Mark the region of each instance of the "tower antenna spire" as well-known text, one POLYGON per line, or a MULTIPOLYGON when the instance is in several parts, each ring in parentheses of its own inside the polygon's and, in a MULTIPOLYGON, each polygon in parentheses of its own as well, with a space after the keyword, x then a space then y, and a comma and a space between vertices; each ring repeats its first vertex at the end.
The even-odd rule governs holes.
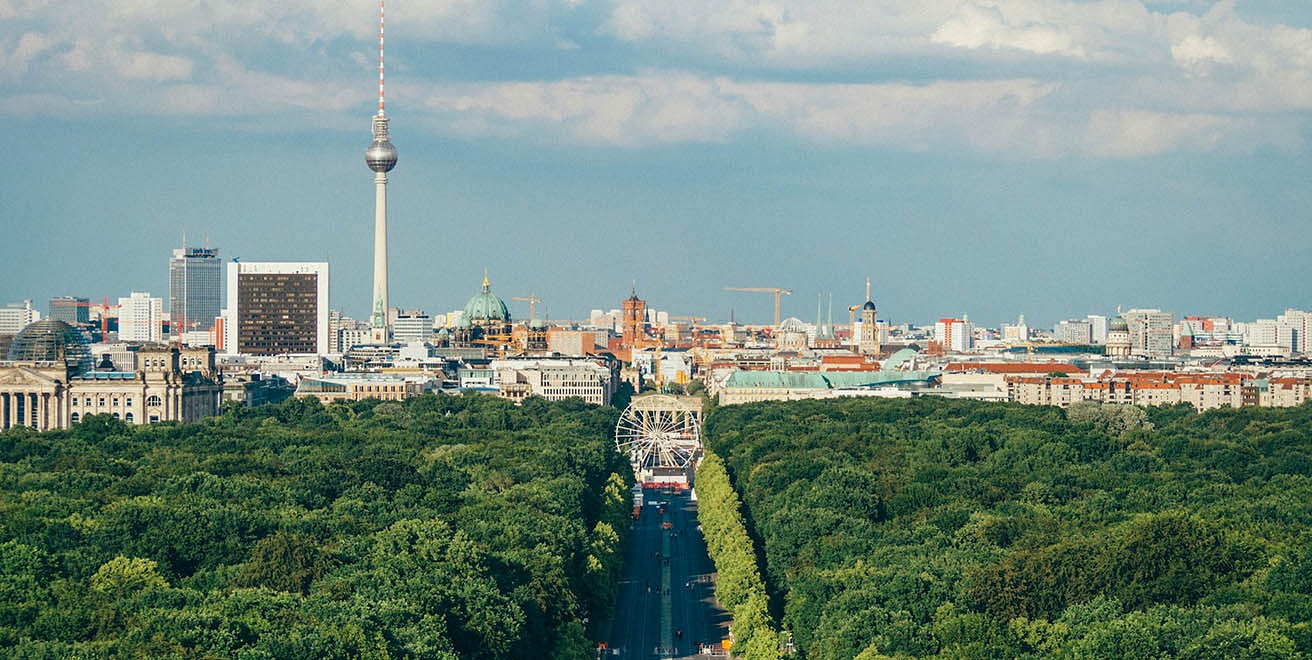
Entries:
POLYGON ((379 105, 378 116, 385 116, 384 101, 384 23, 385 9, 384 4, 385 0, 379 0, 379 17, 380 21, 379 42, 379 105))

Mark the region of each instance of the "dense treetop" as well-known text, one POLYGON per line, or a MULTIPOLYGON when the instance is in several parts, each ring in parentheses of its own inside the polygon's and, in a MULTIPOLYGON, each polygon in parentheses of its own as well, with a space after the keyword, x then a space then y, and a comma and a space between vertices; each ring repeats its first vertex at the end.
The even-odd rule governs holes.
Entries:
POLYGON ((39 434, 20 429, 0 435, 0 655, 10 658, 442 658, 579 657, 589 651, 583 621, 609 613, 627 525, 629 468, 609 437, 618 412, 577 402, 553 404, 530 398, 520 408, 492 396, 423 396, 400 403, 364 402, 323 406, 309 398, 251 410, 234 407, 202 423, 134 426, 95 416, 70 429, 39 434))
POLYGON ((709 447, 724 458, 744 502, 751 531, 763 544, 772 606, 807 658, 818 660, 895 657, 982 658, 1297 658, 1312 653, 1312 409, 1227 409, 1198 414, 1186 406, 1150 410, 1081 404, 1068 412, 1053 408, 923 398, 908 400, 846 400, 756 404, 717 408, 706 419, 709 447))

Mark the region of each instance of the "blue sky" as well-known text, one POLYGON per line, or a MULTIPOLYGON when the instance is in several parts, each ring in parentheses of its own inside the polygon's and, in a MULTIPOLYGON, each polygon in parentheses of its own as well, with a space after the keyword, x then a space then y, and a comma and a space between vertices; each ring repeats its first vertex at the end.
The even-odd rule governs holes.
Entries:
MULTIPOLYGON (((863 298, 868 275, 883 318, 909 323, 963 315, 991 325, 1024 315, 1034 324, 1139 305, 1249 320, 1312 304, 1312 5, 1301 0, 966 0, 765 2, 682 0, 393 1, 387 6, 388 113, 400 159, 389 186, 392 303, 436 312, 462 307, 488 269, 494 289, 523 317, 528 305, 508 300, 535 291, 552 319, 618 306, 634 279, 650 305, 683 314, 764 322, 773 311, 768 295, 723 292, 725 286, 792 287, 783 312, 810 320, 818 292, 834 292, 836 316, 863 298)), ((370 2, 0 0, 0 150, 11 159, 0 185, 0 303, 62 295, 121 297, 136 289, 167 297, 167 257, 185 234, 245 260, 330 260, 333 305, 362 317, 371 295, 373 183, 363 158, 375 105, 377 5, 370 2)))

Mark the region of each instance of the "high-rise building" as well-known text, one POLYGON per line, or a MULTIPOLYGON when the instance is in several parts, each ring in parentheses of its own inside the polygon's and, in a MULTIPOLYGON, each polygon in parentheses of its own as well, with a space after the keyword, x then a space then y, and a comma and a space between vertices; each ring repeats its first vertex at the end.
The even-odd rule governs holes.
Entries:
POLYGON ((149 292, 132 292, 129 297, 118 299, 119 311, 118 335, 121 341, 163 342, 162 328, 164 323, 163 302, 161 298, 151 296, 149 292))
POLYGON ((262 355, 307 354, 325 354, 329 351, 328 325, 329 265, 325 262, 231 262, 228 268, 224 350, 231 354, 262 355))
POLYGON ((1286 309, 1284 314, 1278 316, 1277 320, 1288 327, 1291 332, 1292 350, 1297 353, 1307 354, 1312 353, 1312 312, 1293 309, 1286 309))
POLYGON ((67 296, 52 297, 49 302, 47 317, 55 320, 59 320, 72 325, 84 325, 90 323, 90 303, 88 298, 67 296))
POLYGON ((1108 326, 1108 318, 1101 315, 1087 315, 1086 320, 1090 323, 1091 343, 1097 345, 1102 345, 1107 342, 1108 326))
POLYGON ((1003 324, 1002 329, 1002 338, 1005 343, 1014 344, 1024 344, 1029 342, 1030 336, 1030 329, 1026 322, 1023 314, 1020 314, 1017 324, 1003 324))
POLYGON ((1133 354, 1155 357, 1164 357, 1172 354, 1174 347, 1174 314, 1156 309, 1132 309, 1122 314, 1128 325, 1133 354))
POLYGON ((1086 320, 1066 320, 1058 323, 1054 329, 1054 339, 1061 343, 1077 345, 1086 345, 1092 342, 1092 324, 1086 320))
POLYGON ((375 173, 376 201, 374 253, 373 296, 370 319, 371 337, 376 344, 390 341, 388 318, 387 217, 387 173, 393 169, 397 162, 397 152, 389 137, 389 126, 384 107, 384 21, 383 0, 379 0, 380 26, 379 55, 379 98, 378 111, 372 121, 373 141, 366 151, 366 163, 375 173))
POLYGON ((970 351, 974 345, 973 337, 974 328, 967 318, 960 319, 942 318, 936 323, 935 332, 935 337, 941 344, 944 351, 963 352, 970 351))
POLYGON ((221 267, 217 249, 205 248, 189 248, 185 247, 173 250, 169 263, 169 309, 172 333, 185 337, 187 333, 196 332, 208 333, 220 312, 222 283, 221 267))
POLYGON ((0 309, 0 335, 15 335, 28 325, 41 319, 40 312, 32 308, 30 299, 20 304, 10 304, 0 309))
POLYGON ((431 341, 433 337, 433 320, 431 316, 419 309, 401 311, 397 316, 393 324, 393 341, 400 343, 420 342, 431 341))

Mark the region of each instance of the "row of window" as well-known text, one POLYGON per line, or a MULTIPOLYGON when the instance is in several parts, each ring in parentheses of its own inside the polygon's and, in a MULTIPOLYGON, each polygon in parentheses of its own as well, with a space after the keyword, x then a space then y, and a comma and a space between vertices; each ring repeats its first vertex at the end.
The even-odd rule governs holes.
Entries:
MULTIPOLYGON (((157 407, 162 405, 162 398, 156 395, 151 395, 146 398, 146 405, 152 407, 157 407)), ((107 398, 102 394, 95 399, 97 406, 102 407, 106 405, 107 398)), ((84 397, 84 406, 89 407, 93 406, 93 397, 88 395, 84 397)), ((124 406, 131 407, 134 400, 130 397, 123 398, 124 406)), ((112 406, 116 407, 120 405, 120 400, 117 396, 107 400, 112 401, 112 406)), ((77 406, 78 402, 78 397, 73 397, 72 404, 77 406)))
MULTIPOLYGON (((130 424, 135 422, 134 414, 131 412, 126 413, 124 416, 120 417, 119 413, 116 412, 112 415, 114 419, 122 419, 130 424)), ((73 412, 70 417, 70 421, 73 425, 79 423, 81 419, 80 413, 73 412)), ((160 418, 156 415, 151 415, 149 418, 149 423, 156 423, 160 421, 160 418)), ((35 427, 35 422, 33 424, 35 427)))

